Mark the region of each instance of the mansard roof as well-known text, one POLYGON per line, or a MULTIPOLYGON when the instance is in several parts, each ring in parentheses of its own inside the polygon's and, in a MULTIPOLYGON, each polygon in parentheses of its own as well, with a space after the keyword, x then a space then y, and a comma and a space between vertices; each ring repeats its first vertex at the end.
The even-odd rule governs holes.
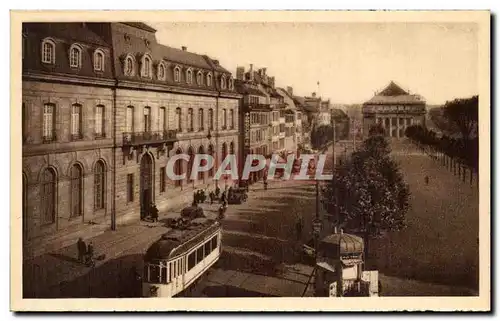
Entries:
POLYGON ((403 89, 395 83, 392 80, 387 87, 386 87, 380 92, 376 94, 369 100, 364 104, 378 104, 382 105, 387 104, 391 105, 398 104, 419 104, 425 104, 425 99, 417 94, 411 94, 403 89))

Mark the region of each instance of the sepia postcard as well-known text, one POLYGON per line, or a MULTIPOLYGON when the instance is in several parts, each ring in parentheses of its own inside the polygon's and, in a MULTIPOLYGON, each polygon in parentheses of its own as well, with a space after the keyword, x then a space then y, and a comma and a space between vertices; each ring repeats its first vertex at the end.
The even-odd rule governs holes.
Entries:
POLYGON ((490 11, 11 11, 11 311, 487 311, 491 310, 490 208, 490 11))

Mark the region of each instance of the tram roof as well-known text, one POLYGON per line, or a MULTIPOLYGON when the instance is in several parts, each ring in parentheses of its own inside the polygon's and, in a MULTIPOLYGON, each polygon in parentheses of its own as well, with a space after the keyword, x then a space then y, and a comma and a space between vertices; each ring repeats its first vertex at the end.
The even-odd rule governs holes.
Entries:
POLYGON ((184 229, 173 229, 162 235, 162 237, 151 245, 146 252, 144 259, 145 261, 158 260, 162 260, 176 257, 188 251, 205 238, 220 228, 220 223, 214 220, 203 218, 198 218, 191 221, 190 225, 184 229))

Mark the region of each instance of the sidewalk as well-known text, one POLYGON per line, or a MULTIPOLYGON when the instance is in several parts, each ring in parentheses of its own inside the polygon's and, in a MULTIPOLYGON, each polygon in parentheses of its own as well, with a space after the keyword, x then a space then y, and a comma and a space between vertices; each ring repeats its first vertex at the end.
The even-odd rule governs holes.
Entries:
MULTIPOLYGON (((78 262, 77 256, 76 239, 73 244, 45 254, 23 261, 23 287, 24 297, 32 298, 49 297, 63 297, 61 288, 67 283, 89 273, 93 269, 78 262)), ((92 242, 95 249, 95 257, 105 254, 105 260, 97 261, 95 269, 126 254, 133 254, 142 255, 149 245, 170 229, 163 225, 167 218, 179 217, 182 207, 159 216, 159 223, 151 223, 140 221, 121 226, 117 231, 106 231, 85 239, 86 243, 92 242)), ((215 218, 219 204, 202 204, 206 217, 215 218)))

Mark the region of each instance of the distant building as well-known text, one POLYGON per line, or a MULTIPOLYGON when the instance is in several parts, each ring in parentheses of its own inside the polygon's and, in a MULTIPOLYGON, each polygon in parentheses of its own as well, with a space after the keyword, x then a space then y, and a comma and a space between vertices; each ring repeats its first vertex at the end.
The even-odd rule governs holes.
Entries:
POLYGON ((405 129, 409 126, 416 124, 425 124, 426 102, 422 97, 416 94, 411 94, 400 87, 391 81, 389 85, 383 90, 375 95, 368 101, 364 103, 362 111, 363 115, 363 132, 367 135, 371 127, 376 124, 381 124, 384 128, 388 137, 401 138, 405 136, 405 129))
POLYGON ((330 125, 331 123, 331 118, 332 108, 330 102, 330 100, 324 100, 326 101, 321 101, 320 106, 319 115, 319 125, 330 125))

